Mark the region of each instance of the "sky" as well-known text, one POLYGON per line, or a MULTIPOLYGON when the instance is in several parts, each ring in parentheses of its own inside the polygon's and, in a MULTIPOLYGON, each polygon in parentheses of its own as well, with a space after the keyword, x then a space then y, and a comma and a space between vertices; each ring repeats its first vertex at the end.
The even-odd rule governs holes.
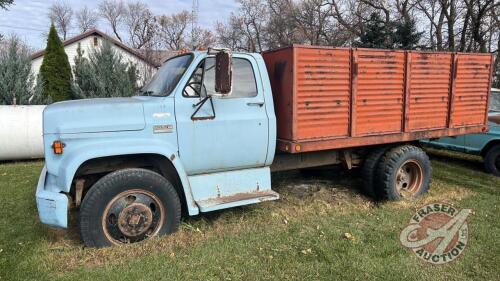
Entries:
MULTIPOLYGON (((8 7, 8 11, 0 10, 0 34, 7 36, 15 34, 23 40, 35 50, 43 49, 46 43, 46 39, 44 35, 48 33, 50 22, 48 18, 48 8, 53 1, 51 0, 14 0, 14 5, 8 7)), ((199 25, 207 28, 212 27, 216 21, 223 21, 228 17, 230 13, 237 10, 237 3, 233 0, 199 0, 199 25)), ((146 3, 155 15, 176 13, 185 10, 191 11, 192 4, 192 0, 142 0, 141 2, 146 3)), ((85 6, 92 8, 97 8, 99 0, 65 0, 75 11, 85 6)), ((112 34, 110 28, 101 20, 98 28, 107 33, 112 34)), ((69 37, 77 35, 78 31, 75 29, 70 31, 69 37)))

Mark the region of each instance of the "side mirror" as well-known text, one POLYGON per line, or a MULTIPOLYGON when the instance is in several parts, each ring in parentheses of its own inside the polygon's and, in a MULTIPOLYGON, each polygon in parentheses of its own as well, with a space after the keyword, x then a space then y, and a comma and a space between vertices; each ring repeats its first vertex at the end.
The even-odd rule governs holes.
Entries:
POLYGON ((215 59, 215 91, 223 96, 230 95, 232 88, 232 57, 230 52, 226 50, 221 50, 216 54, 215 59))

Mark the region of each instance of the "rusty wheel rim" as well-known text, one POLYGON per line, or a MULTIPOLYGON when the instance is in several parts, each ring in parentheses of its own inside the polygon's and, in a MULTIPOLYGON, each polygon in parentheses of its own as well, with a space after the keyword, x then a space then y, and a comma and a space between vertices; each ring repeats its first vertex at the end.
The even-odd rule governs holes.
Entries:
POLYGON ((107 204, 103 214, 101 223, 105 235, 109 241, 116 245, 142 241, 158 234, 163 224, 165 214, 163 206, 158 197, 152 193, 141 189, 133 189, 121 193, 117 195, 107 204))
POLYGON ((420 164, 416 161, 412 160, 408 160, 401 165, 396 175, 396 185, 397 191, 401 197, 405 198, 409 198, 413 197, 417 194, 421 187, 423 182, 423 170, 420 164))

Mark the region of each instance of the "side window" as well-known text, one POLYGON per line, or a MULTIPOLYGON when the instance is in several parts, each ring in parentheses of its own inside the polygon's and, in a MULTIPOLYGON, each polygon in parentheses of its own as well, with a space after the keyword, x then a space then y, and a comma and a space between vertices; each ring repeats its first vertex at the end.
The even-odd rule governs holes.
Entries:
POLYGON ((257 96, 257 90, 254 72, 251 64, 249 60, 235 58, 233 61, 233 89, 230 97, 237 98, 242 98, 253 97, 257 96))
MULTIPOLYGON (((254 72, 251 63, 247 60, 239 58, 233 58, 233 87, 232 92, 229 98, 245 98, 257 96, 257 90, 254 72)), ((184 96, 196 97, 200 96, 196 93, 201 93, 203 90, 202 97, 206 94, 215 94, 215 58, 207 58, 204 64, 202 63, 194 73, 184 92, 184 96), (203 88, 199 83, 203 78, 203 88), (203 67, 205 72, 203 75, 203 67)))
POLYGON ((199 97, 202 89, 202 83, 204 66, 204 62, 202 62, 196 69, 183 91, 183 96, 188 97, 199 97))

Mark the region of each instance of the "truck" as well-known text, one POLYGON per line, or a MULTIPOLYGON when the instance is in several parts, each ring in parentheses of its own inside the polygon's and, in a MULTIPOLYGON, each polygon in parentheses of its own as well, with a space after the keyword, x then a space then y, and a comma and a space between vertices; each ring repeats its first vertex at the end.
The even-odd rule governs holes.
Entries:
POLYGON ((472 134, 460 136, 443 137, 438 139, 434 139, 422 140, 421 143, 428 146, 440 149, 444 149, 466 153, 473 155, 481 156, 483 159, 485 171, 495 176, 500 177, 500 89, 492 88, 491 93, 488 118, 489 124, 489 132, 478 134, 472 134))
POLYGON ((271 172, 335 165, 362 169, 365 192, 377 200, 413 200, 428 191, 432 172, 430 159, 419 146, 419 140, 487 131, 487 109, 493 62, 492 54, 445 53, 325 47, 295 45, 262 53, 240 53, 222 49, 211 49, 184 53, 167 60, 148 84, 135 96, 126 98, 94 99, 59 102, 46 107, 43 114, 43 129, 45 164, 40 176, 36 192, 37 209, 41 223, 67 229, 69 209, 78 210, 78 228, 84 244, 89 247, 102 247, 143 241, 151 237, 173 233, 179 226, 182 216, 194 216, 202 213, 278 199, 280 195, 271 189, 271 172))

